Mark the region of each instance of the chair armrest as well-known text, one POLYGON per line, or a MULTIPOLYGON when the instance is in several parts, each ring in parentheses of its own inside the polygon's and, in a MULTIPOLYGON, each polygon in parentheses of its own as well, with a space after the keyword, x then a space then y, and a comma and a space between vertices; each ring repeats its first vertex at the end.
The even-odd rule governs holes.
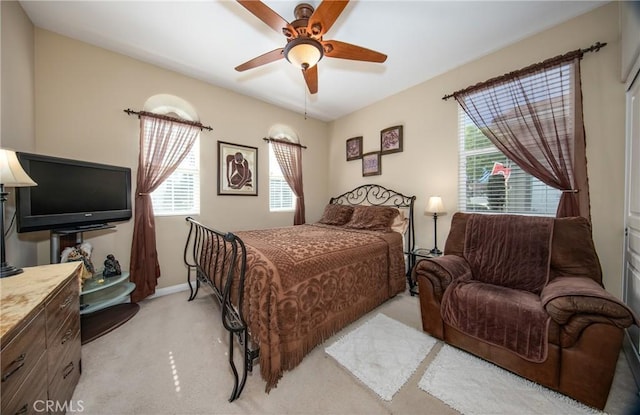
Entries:
POLYGON ((453 280, 460 278, 471 278, 471 272, 470 267, 465 259, 456 255, 445 255, 440 257, 424 259, 418 262, 412 273, 412 279, 416 282, 419 275, 425 276, 431 283, 433 287, 434 297, 440 302, 445 290, 453 280))
POLYGON ((541 303, 552 319, 561 325, 569 324, 574 317, 578 317, 586 322, 591 320, 599 322, 607 322, 620 328, 625 328, 633 324, 639 325, 635 315, 625 304, 609 293, 595 281, 586 277, 558 277, 546 285, 541 292, 541 303))

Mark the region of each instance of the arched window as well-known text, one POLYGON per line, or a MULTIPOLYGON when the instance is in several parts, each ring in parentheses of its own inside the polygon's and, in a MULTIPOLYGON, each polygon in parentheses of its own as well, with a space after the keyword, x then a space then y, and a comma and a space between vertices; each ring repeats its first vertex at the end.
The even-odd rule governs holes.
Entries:
MULTIPOLYGON (((154 215, 159 216, 184 215, 195 215, 200 213, 200 172, 199 157, 200 149, 198 136, 189 153, 174 172, 156 190, 151 193, 154 215)), ((164 94, 159 94, 149 98, 144 105, 144 110, 150 112, 179 118, 190 121, 198 121, 199 117, 191 105, 187 102, 176 96, 164 94)))

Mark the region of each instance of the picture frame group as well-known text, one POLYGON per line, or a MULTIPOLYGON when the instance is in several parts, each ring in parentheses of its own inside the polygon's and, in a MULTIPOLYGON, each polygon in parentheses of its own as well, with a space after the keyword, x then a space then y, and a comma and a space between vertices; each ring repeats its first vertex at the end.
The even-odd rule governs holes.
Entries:
POLYGON ((381 155, 403 152, 403 125, 391 126, 380 131, 380 150, 371 152, 363 153, 363 136, 352 137, 346 140, 346 161, 362 159, 362 175, 365 176, 381 175, 381 155))

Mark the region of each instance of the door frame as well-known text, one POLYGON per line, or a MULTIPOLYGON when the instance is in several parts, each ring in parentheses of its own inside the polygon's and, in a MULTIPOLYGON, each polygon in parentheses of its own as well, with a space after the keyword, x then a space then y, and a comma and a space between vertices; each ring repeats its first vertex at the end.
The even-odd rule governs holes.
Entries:
MULTIPOLYGON (((626 303, 628 297, 627 270, 628 232, 629 181, 631 154, 631 131, 629 99, 628 92, 640 82, 640 56, 638 56, 629 74, 628 78, 625 82, 625 185, 624 192, 625 196, 623 218, 624 216, 624 246, 622 258, 623 282, 623 298, 626 303)), ((627 329, 623 343, 623 350, 635 381, 636 386, 640 388, 640 345, 634 343, 627 329)))

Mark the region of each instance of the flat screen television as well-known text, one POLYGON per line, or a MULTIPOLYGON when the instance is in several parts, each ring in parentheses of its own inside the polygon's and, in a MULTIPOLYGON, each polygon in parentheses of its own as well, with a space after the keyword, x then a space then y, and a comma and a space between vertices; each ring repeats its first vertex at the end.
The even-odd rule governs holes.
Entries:
POLYGON ((18 159, 27 174, 36 182, 37 186, 16 188, 16 211, 18 232, 27 232, 43 230, 78 230, 95 228, 110 222, 128 220, 132 217, 131 188, 131 172, 130 168, 28 153, 17 152, 18 159))

